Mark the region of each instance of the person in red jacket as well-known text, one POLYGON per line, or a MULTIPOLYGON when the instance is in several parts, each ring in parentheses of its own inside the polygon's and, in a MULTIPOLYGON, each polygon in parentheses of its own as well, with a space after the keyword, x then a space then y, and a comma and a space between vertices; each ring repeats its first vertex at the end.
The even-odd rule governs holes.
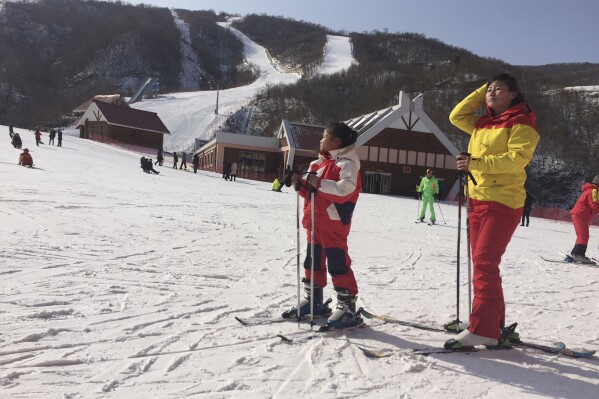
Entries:
MULTIPOLYGON (((327 325, 334 328, 344 328, 357 323, 356 309, 355 304, 358 292, 358 287, 351 266, 351 260, 348 253, 347 238, 350 231, 353 212, 361 190, 360 161, 355 151, 355 144, 358 133, 343 123, 331 123, 325 128, 320 144, 320 157, 311 163, 307 175, 302 180, 297 173, 293 174, 292 179, 296 189, 304 199, 304 215, 302 223, 308 234, 308 249, 304 263, 305 275, 304 281, 306 295, 300 303, 300 316, 310 314, 310 281, 314 278, 314 315, 325 315, 332 311, 323 303, 323 288, 327 283, 327 266, 337 295, 338 305, 328 318, 327 325), (314 245, 314 276, 311 275, 311 245, 314 245), (311 242, 311 215, 314 211, 314 243, 311 242), (315 194, 314 209, 311 209, 310 194, 313 190, 315 194)), ((283 317, 292 317, 296 315, 297 307, 292 307, 290 311, 284 312, 283 317)))
POLYGON ((19 165, 33 167, 33 161, 28 149, 26 147, 21 154, 19 156, 19 165))
POLYGON ((38 147, 41 142, 41 134, 39 130, 40 129, 37 129, 34 134, 35 135, 36 143, 36 144, 38 147))
POLYGON ((592 264, 596 264, 592 260, 585 256, 589 238, 589 226, 594 216, 599 213, 599 175, 596 175, 591 183, 585 183, 582 187, 582 193, 571 211, 572 220, 577 237, 574 248, 571 252, 571 258, 575 263, 592 264))

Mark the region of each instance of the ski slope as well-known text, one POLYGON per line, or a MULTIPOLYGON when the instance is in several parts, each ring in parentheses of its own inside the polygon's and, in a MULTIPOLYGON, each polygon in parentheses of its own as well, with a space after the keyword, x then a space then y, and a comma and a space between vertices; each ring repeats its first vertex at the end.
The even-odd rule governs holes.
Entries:
MULTIPOLYGON (((244 327, 233 316, 256 320, 275 318, 296 300, 296 195, 287 189, 280 193, 270 192, 270 184, 241 179, 230 183, 213 173, 173 170, 169 164, 159 167, 160 175, 144 174, 139 167, 139 155, 100 143, 64 136, 63 147, 34 144, 33 132, 17 129, 32 154, 36 169, 17 166, 18 151, 9 145, 8 128, 0 125, 0 178, 3 184, 0 199, 0 396, 4 398, 274 398, 481 398, 595 398, 599 389, 599 360, 579 360, 523 350, 499 351, 424 357, 412 355, 411 348, 440 347, 448 336, 369 320, 366 327, 349 332, 311 333, 307 324, 283 323, 244 327), (390 358, 374 360, 365 357, 357 346, 397 349, 390 358), (284 343, 276 334, 286 334, 294 343, 284 343)), ((408 321, 438 325, 455 318, 457 207, 443 204, 439 225, 415 224, 418 202, 414 199, 364 194, 360 195, 348 244, 360 290, 358 306, 408 321)), ((501 265, 509 323, 517 320, 522 338, 549 344, 557 338, 573 347, 599 348, 598 268, 542 261, 539 255, 554 258, 574 245, 574 233, 571 224, 531 218, 530 228, 518 227, 501 265)), ((464 241, 461 282, 461 315, 467 312, 466 257, 464 241)), ((592 227, 589 253, 596 258, 599 229, 592 227)), ((325 296, 333 296, 332 286, 325 287, 325 296)), ((301 234, 302 261, 306 234, 301 234)))
MULTIPOLYGON (((193 144, 195 138, 208 139, 213 130, 223 123, 227 115, 232 113, 248 103, 255 95, 259 91, 273 85, 284 85, 296 83, 300 78, 300 74, 287 72, 273 66, 264 47, 258 45, 238 30, 230 26, 230 22, 218 24, 224 28, 228 29, 242 41, 246 61, 256 66, 260 73, 260 78, 248 85, 218 91, 218 114, 216 114, 217 90, 205 91, 162 94, 156 99, 146 100, 132 104, 133 108, 157 113, 172 134, 165 136, 164 148, 170 151, 181 151, 193 144)), ((325 58, 317 73, 329 74, 339 72, 349 67, 354 62, 348 37, 329 36, 325 50, 325 58)))

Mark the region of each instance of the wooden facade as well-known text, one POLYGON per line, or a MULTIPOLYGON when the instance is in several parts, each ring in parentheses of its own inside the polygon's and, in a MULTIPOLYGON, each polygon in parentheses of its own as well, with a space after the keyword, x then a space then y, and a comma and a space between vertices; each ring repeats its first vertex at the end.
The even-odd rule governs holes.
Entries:
MULTIPOLYGON (((363 192, 376 194, 413 195, 427 169, 432 169, 439 180, 442 197, 457 193, 455 156, 459 153, 457 149, 422 110, 422 97, 411 100, 401 92, 399 105, 355 118, 345 122, 359 133, 356 150, 361 162, 361 173, 363 192)), ((276 138, 255 137, 228 133, 217 133, 217 137, 197 151, 200 156, 202 169, 211 171, 222 172, 222 162, 226 160, 238 162, 238 176, 263 181, 272 181, 276 176, 280 176, 287 165, 296 170, 305 171, 311 162, 317 158, 319 145, 325 127, 295 123, 283 120, 276 138)))
POLYGON ((164 134, 171 134, 156 113, 133 109, 126 106, 114 104, 93 100, 81 118, 78 124, 81 138, 110 143, 115 142, 129 144, 158 149, 163 147, 164 134))

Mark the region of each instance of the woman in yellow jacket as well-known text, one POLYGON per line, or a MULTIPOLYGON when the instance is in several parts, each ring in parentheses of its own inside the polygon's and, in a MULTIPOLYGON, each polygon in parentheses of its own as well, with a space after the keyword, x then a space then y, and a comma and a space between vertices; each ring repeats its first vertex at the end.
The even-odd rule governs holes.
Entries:
POLYGON ((505 306, 499 268, 502 256, 519 222, 526 196, 524 184, 526 180, 525 168, 531 160, 539 139, 535 124, 535 115, 524 100, 518 89, 516 79, 504 73, 492 78, 490 82, 477 89, 456 106, 450 114, 450 122, 471 136, 468 148, 469 156, 461 155, 457 157, 457 170, 465 172, 470 171, 478 184, 469 183, 469 204, 470 238, 474 269, 473 276, 474 296, 468 329, 459 334, 455 340, 449 340, 445 346, 452 349, 482 345, 497 345, 501 330, 505 322, 505 306), (479 116, 474 114, 486 102, 487 115, 479 116))

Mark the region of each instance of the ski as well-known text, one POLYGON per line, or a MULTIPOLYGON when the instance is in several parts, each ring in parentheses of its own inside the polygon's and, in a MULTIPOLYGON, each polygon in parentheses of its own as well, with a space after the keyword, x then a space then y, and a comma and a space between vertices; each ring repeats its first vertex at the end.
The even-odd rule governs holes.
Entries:
POLYGON ((587 350, 585 349, 581 351, 575 351, 568 348, 564 348, 560 353, 566 356, 576 358, 585 358, 594 356, 596 354, 596 350, 587 350))
MULTIPOLYGON (((370 349, 359 346, 358 347, 364 354, 367 357, 375 359, 389 357, 398 352, 409 354, 425 356, 440 354, 460 353, 467 354, 484 351, 490 351, 509 350, 519 348, 524 348, 536 350, 540 350, 545 353, 557 354, 564 353, 565 347, 564 343, 556 343, 553 347, 541 345, 530 344, 525 344, 521 343, 513 343, 509 346, 470 347, 468 347, 457 349, 433 348, 419 348, 410 350, 392 349, 370 349)), ((578 354, 587 353, 585 352, 575 352, 578 354)))
MULTIPOLYGON (((541 259, 548 262, 557 263, 571 264, 581 266, 588 266, 596 268, 598 264, 594 263, 589 264, 587 263, 580 263, 574 262, 572 258, 571 257, 566 255, 567 256, 563 259, 554 259, 546 258, 542 256, 540 256, 541 259)), ((596 262, 595 260, 591 258, 594 262, 596 262)))
MULTIPOLYGON (((255 326, 271 324, 283 323, 298 322, 298 318, 294 315, 290 317, 280 317, 255 320, 249 320, 243 319, 237 316, 234 317, 238 322, 245 326, 255 326)), ((310 315, 307 315, 300 317, 299 322, 304 323, 310 321, 310 315)), ((324 315, 318 315, 314 316, 314 319, 320 319, 325 318, 329 316, 329 314, 324 315)), ((324 305, 328 305, 333 300, 329 298, 324 303, 324 305)))
POLYGON ((408 322, 400 320, 387 316, 382 316, 374 314, 364 309, 363 308, 361 314, 365 317, 369 319, 374 319, 381 320, 387 323, 398 324, 403 326, 415 328, 428 331, 439 332, 449 332, 442 328, 424 325, 416 323, 408 322))
MULTIPOLYGON (((546 345, 519 340, 510 340, 510 346, 533 349, 552 354, 562 354, 569 357, 580 358, 589 357, 595 355, 596 351, 594 350, 587 350, 575 351, 568 348, 566 346, 563 342, 557 342, 552 345, 546 345)), ((365 318, 381 320, 385 322, 424 330, 428 331, 448 333, 449 334, 457 334, 458 332, 448 330, 441 328, 403 321, 386 316, 382 316, 376 315, 363 309, 361 313, 365 318)), ((455 352, 454 350, 439 348, 429 353, 446 353, 455 352)), ((370 357, 386 357, 384 356, 376 356, 382 353, 372 353, 366 355, 370 357)), ((426 352, 423 350, 419 352, 426 352)))

